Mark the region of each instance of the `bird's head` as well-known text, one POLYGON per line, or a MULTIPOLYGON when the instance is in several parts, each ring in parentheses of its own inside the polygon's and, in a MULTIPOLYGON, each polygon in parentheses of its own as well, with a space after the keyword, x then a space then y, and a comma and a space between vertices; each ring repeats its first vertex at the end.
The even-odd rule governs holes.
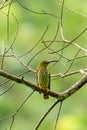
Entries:
POLYGON ((47 67, 49 63, 54 62, 58 62, 58 60, 44 60, 40 62, 39 67, 41 67, 42 66, 47 67))

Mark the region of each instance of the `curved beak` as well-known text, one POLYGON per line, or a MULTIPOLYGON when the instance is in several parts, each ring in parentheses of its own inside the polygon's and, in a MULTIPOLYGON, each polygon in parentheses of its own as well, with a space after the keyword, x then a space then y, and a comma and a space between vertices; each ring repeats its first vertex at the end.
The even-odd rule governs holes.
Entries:
POLYGON ((59 60, 50 60, 49 59, 48 64, 52 62, 59 62, 59 60))

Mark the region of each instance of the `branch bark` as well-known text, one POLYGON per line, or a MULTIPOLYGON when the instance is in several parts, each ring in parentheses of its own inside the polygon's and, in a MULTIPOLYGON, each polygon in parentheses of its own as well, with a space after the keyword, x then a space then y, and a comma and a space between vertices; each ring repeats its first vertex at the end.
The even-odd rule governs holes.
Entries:
MULTIPOLYGON (((78 81, 68 89, 61 93, 56 92, 52 91, 48 91, 48 95, 52 97, 56 98, 61 101, 62 101, 67 98, 73 94, 87 83, 87 74, 85 73, 79 81, 78 81)), ((29 82, 22 77, 21 78, 11 74, 3 70, 0 70, 0 76, 2 76, 11 80, 15 81, 16 83, 20 83, 26 85, 28 87, 29 87, 35 91, 36 91, 40 92, 45 93, 46 90, 45 89, 41 89, 35 85, 30 82, 29 82)))

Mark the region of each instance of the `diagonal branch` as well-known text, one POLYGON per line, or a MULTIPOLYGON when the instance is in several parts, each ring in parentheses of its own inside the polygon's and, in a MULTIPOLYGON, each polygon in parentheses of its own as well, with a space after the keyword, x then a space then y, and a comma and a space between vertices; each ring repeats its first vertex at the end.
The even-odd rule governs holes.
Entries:
MULTIPOLYGON (((58 112, 58 116, 56 121, 58 121, 59 118, 60 110, 61 109, 62 101, 70 96, 75 93, 78 90, 87 82, 87 74, 85 74, 83 77, 70 88, 68 89, 62 93, 60 94, 61 96, 60 96, 61 98, 58 98, 44 114, 38 122, 35 127, 34 130, 38 130, 39 126, 41 125, 42 122, 43 122, 43 120, 46 118, 47 115, 49 114, 54 107, 56 106, 56 104, 58 104, 59 102, 61 102, 61 105, 60 105, 59 112, 58 112)), ((56 127, 56 124, 55 127, 56 127)), ((56 122, 57 123, 57 122, 56 122)))
MULTIPOLYGON (((48 91, 48 95, 52 97, 56 98, 61 101, 62 101, 70 96, 82 87, 83 87, 83 85, 87 83, 87 74, 85 73, 83 77, 68 89, 61 93, 56 92, 52 91, 48 91)), ((22 77, 21 78, 13 75, 2 70, 0 70, 0 76, 2 76, 14 81, 18 83, 24 84, 29 87, 35 91, 41 92, 44 93, 47 91, 45 89, 41 89, 35 85, 30 82, 29 82, 22 77)))

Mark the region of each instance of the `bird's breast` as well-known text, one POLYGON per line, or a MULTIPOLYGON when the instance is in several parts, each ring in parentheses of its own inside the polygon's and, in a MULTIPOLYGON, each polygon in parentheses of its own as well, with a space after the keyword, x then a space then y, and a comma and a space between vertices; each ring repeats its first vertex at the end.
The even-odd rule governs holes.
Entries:
POLYGON ((45 88, 49 86, 49 73, 47 69, 42 69, 38 71, 38 85, 42 87, 43 88, 45 88))

